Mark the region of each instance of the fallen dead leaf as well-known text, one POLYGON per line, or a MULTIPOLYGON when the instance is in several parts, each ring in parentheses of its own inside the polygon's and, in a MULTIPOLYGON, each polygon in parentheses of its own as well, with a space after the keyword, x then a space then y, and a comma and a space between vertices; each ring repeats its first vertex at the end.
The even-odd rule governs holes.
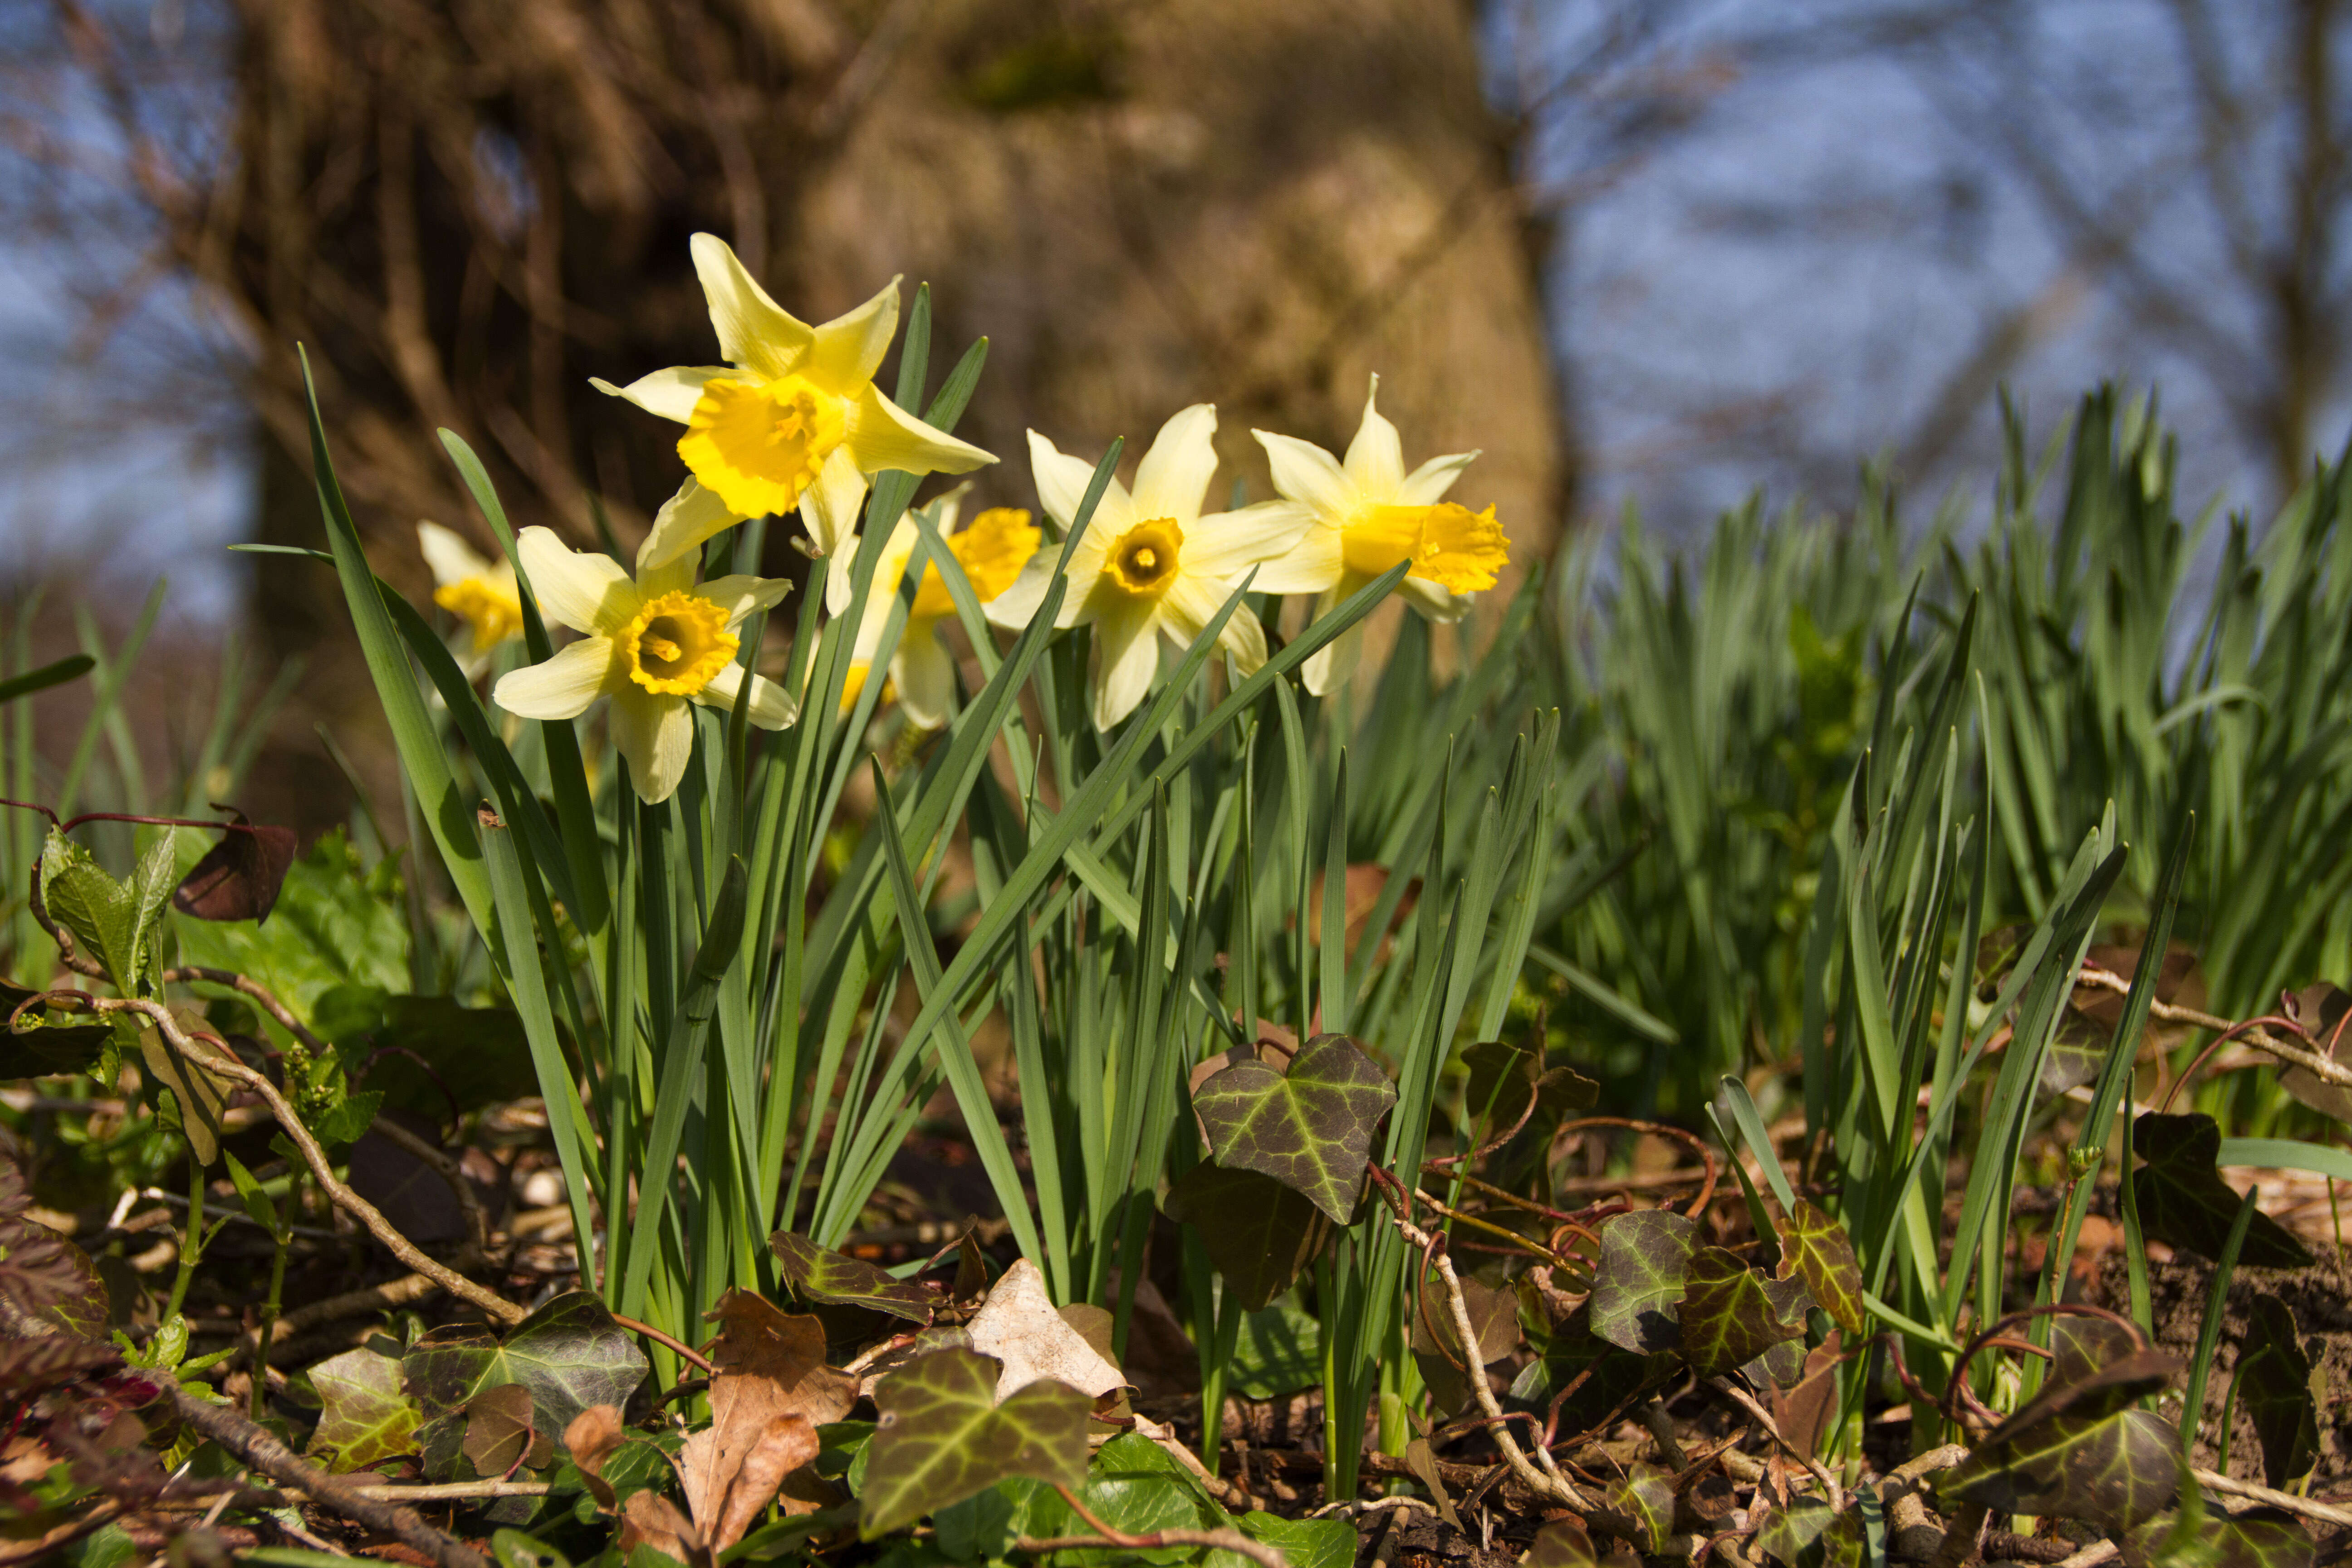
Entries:
POLYGON ((1025 1258, 1016 1261, 997 1282, 966 1330, 971 1348, 998 1360, 1003 1368, 994 1396, 1000 1403, 1017 1390, 1040 1380, 1051 1379, 1076 1388, 1093 1398, 1127 1384, 1124 1375, 1059 1315, 1034 1263, 1025 1258))

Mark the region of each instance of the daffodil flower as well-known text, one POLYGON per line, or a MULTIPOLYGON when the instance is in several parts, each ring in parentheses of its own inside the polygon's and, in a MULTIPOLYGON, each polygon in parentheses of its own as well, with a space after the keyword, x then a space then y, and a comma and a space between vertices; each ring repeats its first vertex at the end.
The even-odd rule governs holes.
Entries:
MULTIPOLYGON (((520 717, 565 721, 582 714, 601 696, 612 699, 609 726, 614 743, 627 761, 637 794, 650 804, 666 800, 677 788, 690 755, 694 731, 689 702, 731 710, 748 673, 734 660, 740 644, 734 631, 745 617, 781 600, 793 585, 787 582, 733 574, 696 584, 691 557, 631 575, 607 556, 571 551, 550 529, 524 529, 517 545, 540 607, 550 618, 585 635, 542 663, 511 672, 500 679, 492 693, 499 705, 520 717)), ((787 693, 758 675, 750 675, 749 720, 772 731, 793 722, 797 707, 787 693)))
MULTIPOLYGON (((1397 428, 1376 409, 1378 378, 1374 375, 1359 430, 1342 460, 1306 440, 1260 430, 1253 432, 1270 456, 1275 489, 1310 520, 1311 525, 1280 574, 1292 591, 1318 591, 1318 616, 1402 562, 1412 563, 1398 592, 1424 616, 1440 622, 1459 620, 1467 611, 1472 593, 1493 587, 1507 558, 1508 542, 1490 508, 1479 514, 1442 499, 1477 452, 1436 457, 1407 474, 1397 428)), ((1360 658, 1361 623, 1307 659, 1301 675, 1307 690, 1320 696, 1346 683, 1360 658)))
POLYGON ((640 552, 639 569, 663 566, 739 521, 802 508, 820 552, 830 553, 854 518, 871 475, 883 471, 963 473, 995 460, 991 454, 939 430, 895 405, 872 382, 898 322, 898 279, 856 310, 814 328, 788 314, 751 279, 730 247, 711 234, 696 234, 690 248, 727 365, 664 368, 622 388, 595 379, 598 389, 688 426, 677 447, 694 479, 665 510, 640 552))
MULTIPOLYGON (((936 729, 945 723, 953 690, 953 660, 937 635, 940 625, 956 611, 939 565, 927 563, 888 669, 892 689, 908 719, 920 729, 936 729)), ((992 508, 978 513, 961 532, 955 531, 963 488, 938 501, 933 520, 942 540, 961 565, 980 605, 987 607, 1013 585, 1039 547, 1041 535, 1025 509, 992 508)), ((860 692, 920 532, 912 516, 902 516, 885 543, 868 593, 844 692, 845 711, 860 692)), ((849 565, 857 543, 853 533, 833 557, 827 589, 828 608, 837 615, 846 610, 854 593, 849 565)))
MULTIPOLYGON (((1069 588, 1056 618, 1057 627, 1093 625, 1092 717, 1098 729, 1108 731, 1134 710, 1150 687, 1161 638, 1181 650, 1196 639, 1254 566, 1291 552, 1309 522, 1303 511, 1280 501, 1203 517, 1200 510, 1215 469, 1213 405, 1186 407, 1166 423, 1138 467, 1133 494, 1114 479, 1108 487, 1070 560, 1069 588)), ((1093 466, 1061 452, 1034 430, 1029 436, 1035 484, 1045 510, 1066 534, 1093 477, 1093 466)), ((1021 627, 1035 615, 1053 578, 1059 552, 1043 550, 1029 560, 1019 579, 989 605, 989 618, 1000 626, 1021 627)), ((1255 672, 1266 657, 1263 629, 1254 614, 1242 607, 1226 622, 1219 641, 1244 673, 1255 672)), ((1295 592, 1290 573, 1262 573, 1254 585, 1262 592, 1295 592)))
POLYGON ((420 550, 435 579, 434 603, 463 619, 471 628, 473 650, 478 658, 520 633, 523 621, 513 563, 503 559, 495 563, 480 555, 456 531, 428 521, 419 521, 417 530, 420 550))

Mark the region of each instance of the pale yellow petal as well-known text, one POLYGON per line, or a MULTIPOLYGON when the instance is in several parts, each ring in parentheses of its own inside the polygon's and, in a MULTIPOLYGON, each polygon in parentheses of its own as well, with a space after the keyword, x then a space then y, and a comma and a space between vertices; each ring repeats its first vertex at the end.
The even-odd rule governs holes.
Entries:
POLYGON ((873 380, 896 331, 899 315, 898 278, 895 276, 888 285, 858 308, 814 329, 813 347, 798 372, 835 395, 849 397, 873 380))
POLYGON ((683 424, 688 422, 707 381, 735 377, 739 373, 730 366, 671 367, 653 372, 625 387, 592 376, 591 384, 606 395, 622 397, 656 415, 683 424))
POLYGON ((498 706, 520 718, 567 721, 584 711, 604 692, 614 673, 614 645, 608 637, 593 637, 572 643, 541 663, 513 670, 500 679, 491 693, 498 706))
POLYGON ((612 741, 628 764, 631 784, 639 797, 651 805, 666 801, 675 792, 691 756, 694 726, 688 700, 682 697, 653 694, 628 681, 615 689, 607 714, 612 741))
MULTIPOLYGON (((1012 584, 983 606, 983 613, 992 624, 1016 631, 1025 627, 1035 616, 1052 583, 1059 552, 1049 547, 1034 554, 1012 584)), ((1069 598, 1084 596, 1074 592, 1069 598)), ((1065 610, 1069 608, 1069 600, 1066 598, 1065 610)))
POLYGON ((1366 498, 1378 500, 1392 497, 1404 481, 1401 438, 1394 425, 1376 410, 1378 375, 1374 374, 1360 427, 1342 462, 1347 476, 1366 498))
MULTIPOLYGON (((1050 441, 1033 429, 1028 433, 1034 480, 1042 505, 1065 536, 1070 531, 1094 475, 1096 465, 1059 451, 1050 441)), ((1093 516, 1097 525, 1107 525, 1112 537, 1133 526, 1137 519, 1128 490, 1116 478, 1110 479, 1093 516)))
POLYGON ((1139 465, 1131 496, 1138 518, 1172 517, 1188 530, 1199 516, 1218 462, 1213 442, 1217 422, 1213 404, 1197 404, 1181 410, 1165 423, 1139 465))
POLYGON ((518 552, 533 594, 543 613, 562 625, 583 633, 608 635, 619 629, 635 614, 641 601, 637 586, 619 563, 604 555, 572 551, 550 529, 536 526, 524 529, 518 539, 518 552))
MULTIPOLYGON (((1237 511, 1211 514, 1185 526, 1180 565, 1186 575, 1201 574, 1215 578, 1238 578, 1256 563, 1270 563, 1291 554, 1309 534, 1329 531, 1328 527, 1297 503, 1285 500, 1258 503, 1237 511)), ((1262 570, 1252 586, 1256 592, 1293 592, 1300 588, 1270 586, 1268 572, 1262 570)))
POLYGON ((765 579, 745 574, 734 574, 708 580, 693 591, 717 604, 727 613, 726 626, 731 631, 751 614, 772 607, 792 591, 793 584, 787 579, 765 579))
POLYGON ((916 474, 968 472, 996 460, 992 454, 931 426, 899 407, 869 383, 857 390, 848 416, 845 444, 855 456, 860 470, 869 475, 893 470, 916 474))
POLYGON ((1433 505, 1441 500, 1467 467, 1481 454, 1475 450, 1442 456, 1425 462, 1405 478, 1395 493, 1395 503, 1405 505, 1433 505))
POLYGON ((751 368, 772 379, 792 374, 809 353, 814 340, 814 330, 782 310, 750 275, 730 247, 714 235, 700 232, 692 237, 689 248, 704 290, 722 355, 733 364, 751 368))
POLYGON ((1253 432, 1268 454, 1275 487, 1281 495, 1332 521, 1343 522, 1358 499, 1354 486, 1338 460, 1323 448, 1298 438, 1259 430, 1253 432))
POLYGON ((855 455, 845 443, 828 455, 814 483, 801 493, 800 512, 816 554, 836 560, 854 551, 856 527, 869 483, 865 473, 860 470, 855 455))
POLYGON ((1158 642, 1152 608, 1149 603, 1127 599, 1095 622, 1091 677, 1091 715, 1098 731, 1108 731, 1133 711, 1147 695, 1158 666, 1158 642))
MULTIPOLYGON (((1190 647, 1239 586, 1239 583, 1187 575, 1171 585, 1160 600, 1160 611, 1163 626, 1178 644, 1190 647)), ((1253 673, 1265 662, 1265 649, 1263 626, 1246 604, 1237 605, 1219 635, 1219 645, 1234 658, 1243 675, 1253 673)))
MULTIPOLYGON (((1361 620, 1308 657, 1301 668, 1303 684, 1310 694, 1322 697, 1340 689, 1351 679, 1360 662, 1364 624, 1361 620)), ((1317 619, 1325 615, 1345 595, 1337 586, 1320 598, 1316 610, 1317 619)))
POLYGON ((744 520, 726 505, 717 494, 688 475, 678 491, 658 510, 651 530, 637 552, 636 563, 640 572, 670 563, 744 520))
POLYGON ((494 571, 493 563, 474 550, 464 537, 454 531, 429 521, 419 521, 416 526, 420 550, 437 586, 445 586, 491 574, 494 571))
MULTIPOLYGON (((765 678, 753 674, 746 714, 749 723, 772 731, 788 727, 797 718, 798 705, 791 694, 765 678)), ((740 665, 730 663, 715 675, 694 700, 715 709, 732 712, 745 672, 740 665)))
POLYGON ((892 663, 891 674, 901 707, 911 722, 922 730, 936 730, 946 724, 953 700, 954 670, 952 658, 931 626, 908 626, 892 663))

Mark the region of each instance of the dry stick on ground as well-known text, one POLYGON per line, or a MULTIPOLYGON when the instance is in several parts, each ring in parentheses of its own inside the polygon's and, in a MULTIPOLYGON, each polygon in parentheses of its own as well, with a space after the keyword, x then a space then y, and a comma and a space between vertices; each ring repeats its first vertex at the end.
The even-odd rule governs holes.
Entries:
POLYGON ((1833 1511, 1843 1511, 1845 1502, 1843 1489, 1825 1468, 1783 1436, 1768 1410, 1750 1394, 1724 1378, 1703 1378, 1705 1384, 1735 1403, 1781 1448, 1804 1467, 1822 1486, 1833 1511))
MULTIPOLYGON (((1539 1470, 1528 1458, 1509 1428, 1507 1417, 1496 1399, 1482 1367, 1473 1367, 1466 1379, 1484 1415, 1490 1418, 1489 1433, 1515 1476, 1538 1495, 1585 1513, 1592 1511, 1596 1505, 1559 1472, 1549 1451, 1538 1446, 1536 1450, 1545 1468, 1539 1470)), ((1400 1215, 1394 1221, 1408 1244, 1433 1261, 1440 1274, 1460 1343, 1468 1354, 1481 1341, 1472 1322, 1457 1273, 1439 1239, 1400 1215)))
MULTIPOLYGON (((2286 1041, 2259 1026, 2241 1033, 2237 1037, 2283 1061, 2302 1067, 2323 1081, 2340 1088, 2352 1088, 2352 1066, 2286 1041)), ((2226 1034, 2237 1027, 2231 1021, 2192 1008, 2150 1000, 2150 1012, 2165 1021, 2189 1025, 2217 1034, 2226 1034)), ((2077 982, 2127 994, 2130 983, 2117 974, 2086 964, 2078 972, 2077 982)))
POLYGON ((248 1420, 230 1405, 211 1404, 192 1394, 174 1382, 167 1384, 167 1393, 179 1417, 248 1466, 305 1493, 316 1502, 367 1528, 393 1537, 445 1568, 490 1568, 488 1561, 478 1552, 427 1525, 412 1509, 364 1497, 360 1489, 307 1463, 268 1430, 248 1420))
POLYGON ((363 1226, 404 1264, 503 1323, 515 1324, 528 1316, 528 1311, 441 1264, 407 1239, 372 1205, 337 1179, 323 1150, 268 1078, 232 1056, 202 1051, 162 1004, 147 998, 107 999, 68 993, 50 994, 79 1009, 102 1013, 136 1013, 147 1018, 176 1052, 196 1066, 245 1085, 261 1096, 290 1139, 296 1143, 313 1176, 331 1201, 363 1226))
POLYGON ((2210 1470, 2195 1468, 2190 1473, 2200 1485, 2216 1492, 2246 1498, 2322 1522, 2341 1526, 2352 1526, 2352 1510, 2312 1500, 2210 1470))
MULTIPOLYGON (((477 1254, 488 1251, 488 1224, 476 1191, 456 1159, 388 1118, 378 1118, 370 1129, 434 1169, 450 1189, 464 1216, 470 1243, 477 1254)), ((163 984, 205 983, 229 988, 256 1002, 316 1057, 331 1051, 270 989, 239 973, 201 966, 182 966, 164 971, 160 977, 163 984)))
POLYGON ((1095 1536, 1071 1536, 1039 1539, 1019 1538, 1014 1544, 1024 1552, 1039 1555, 1059 1551, 1114 1546, 1145 1550, 1173 1546, 1208 1547, 1233 1552, 1250 1558, 1265 1568, 1292 1568, 1286 1557, 1277 1549, 1234 1530, 1202 1531, 1168 1528, 1139 1535, 1121 1531, 1094 1515, 1069 1488, 1056 1484, 1055 1489, 1081 1521, 1097 1532, 1095 1536))

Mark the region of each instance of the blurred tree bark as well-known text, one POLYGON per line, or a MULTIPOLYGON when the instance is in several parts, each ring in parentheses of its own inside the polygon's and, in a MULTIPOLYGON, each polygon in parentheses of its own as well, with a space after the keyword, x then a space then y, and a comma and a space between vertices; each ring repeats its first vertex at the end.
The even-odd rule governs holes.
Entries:
MULTIPOLYGON (((982 478, 990 499, 1031 505, 1024 427, 1083 453, 1122 435, 1138 444, 1183 404, 1217 401, 1227 472, 1270 494, 1254 424, 1345 446, 1373 371, 1412 458, 1482 447, 1460 498, 1499 506, 1523 563, 1546 552, 1562 510, 1567 469, 1536 274, 1541 238, 1515 195, 1510 136, 1483 98, 1472 10, 1459 0, 236 0, 231 123, 216 166, 152 188, 174 258, 228 303, 254 350, 252 399, 267 432, 257 535, 267 542, 318 542, 296 342, 307 344, 341 476, 383 576, 422 595, 412 524, 426 516, 487 538, 432 435, 452 427, 484 457, 512 518, 590 541, 593 494, 627 541, 680 478, 672 430, 587 386, 715 356, 685 241, 700 227, 726 236, 782 302, 811 320, 845 310, 895 272, 935 289, 935 381, 971 338, 991 338, 988 374, 963 431, 1005 459, 982 478)), ((327 569, 282 555, 260 558, 255 616, 273 648, 313 659, 310 711, 290 717, 283 740, 309 751, 311 720, 369 703, 327 569)), ((130 50, 102 22, 68 4, 86 62, 121 76, 130 50)))

